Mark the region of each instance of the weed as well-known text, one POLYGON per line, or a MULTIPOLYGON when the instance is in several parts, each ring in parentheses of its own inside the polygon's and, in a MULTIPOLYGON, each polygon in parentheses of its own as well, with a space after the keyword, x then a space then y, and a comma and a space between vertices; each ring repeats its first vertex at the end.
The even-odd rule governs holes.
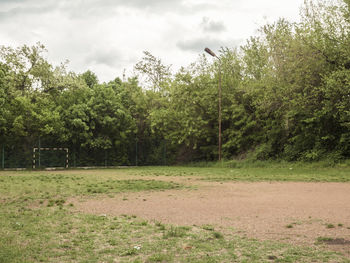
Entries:
POLYGON ((159 253, 155 254, 154 254, 147 258, 146 262, 148 263, 153 262, 168 262, 172 260, 172 257, 170 255, 159 253))
POLYGON ((57 199, 56 201, 55 199, 55 204, 58 206, 62 206, 65 202, 65 200, 63 199, 57 199))
POLYGON ((125 251, 126 252, 121 253, 121 256, 129 256, 136 255, 138 251, 138 250, 134 248, 130 248, 125 251))
POLYGON ((163 238, 167 238, 176 237, 182 237, 186 235, 186 229, 183 227, 177 227, 171 226, 171 227, 168 231, 164 233, 163 238))
POLYGON ((164 231, 166 228, 164 224, 159 224, 161 225, 158 225, 160 231, 164 231))
POLYGON ((115 239, 112 239, 108 240, 108 243, 112 246, 116 246, 117 245, 117 241, 115 239))
POLYGON ((286 228, 293 228, 293 225, 292 224, 288 224, 287 226, 286 224, 286 228))
POLYGON ((207 224, 206 225, 202 225, 202 229, 210 231, 214 231, 214 226, 207 224))
POLYGON ((318 237, 317 239, 317 243, 321 243, 333 241, 334 239, 330 237, 318 237))
POLYGON ((214 238, 218 239, 222 239, 223 238, 223 234, 219 232, 216 231, 212 233, 214 238))
POLYGON ((119 224, 112 224, 110 227, 111 230, 115 230, 119 228, 120 228, 119 224))
POLYGON ((330 229, 333 228, 334 228, 336 227, 332 224, 327 224, 326 227, 330 229))

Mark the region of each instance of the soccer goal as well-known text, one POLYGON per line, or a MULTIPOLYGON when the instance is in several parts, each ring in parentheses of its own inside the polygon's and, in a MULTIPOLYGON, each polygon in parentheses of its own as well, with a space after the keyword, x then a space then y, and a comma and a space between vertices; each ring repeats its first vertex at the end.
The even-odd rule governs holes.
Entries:
POLYGON ((69 164, 69 152, 68 148, 33 148, 33 164, 32 166, 34 170, 37 166, 40 167, 41 167, 43 154, 46 152, 54 152, 63 154, 64 162, 62 166, 65 168, 68 168, 69 164))

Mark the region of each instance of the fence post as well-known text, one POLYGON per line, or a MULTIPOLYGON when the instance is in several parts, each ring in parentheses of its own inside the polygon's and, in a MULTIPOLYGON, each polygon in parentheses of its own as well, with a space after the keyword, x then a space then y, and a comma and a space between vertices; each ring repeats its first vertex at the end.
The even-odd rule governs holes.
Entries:
POLYGON ((164 140, 163 143, 164 143, 163 154, 163 165, 166 165, 166 140, 164 140))
POLYGON ((138 138, 136 138, 135 141, 135 166, 138 166, 138 138))
POLYGON ((66 148, 66 161, 65 166, 67 170, 69 166, 69 148, 66 148))
POLYGON ((2 148, 2 169, 4 169, 4 165, 5 161, 4 163, 5 152, 4 147, 5 147, 3 143, 2 148))
POLYGON ((104 157, 105 161, 104 166, 107 167, 107 151, 105 148, 105 159, 104 157))

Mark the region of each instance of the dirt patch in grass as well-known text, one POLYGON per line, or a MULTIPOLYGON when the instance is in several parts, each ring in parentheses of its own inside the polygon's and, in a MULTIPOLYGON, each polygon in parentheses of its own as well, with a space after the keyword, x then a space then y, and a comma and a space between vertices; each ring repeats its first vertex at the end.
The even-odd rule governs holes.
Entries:
MULTIPOLYGON (((266 240, 277 240, 299 245, 316 246, 324 246, 328 249, 339 251, 350 257, 350 245, 346 242, 340 242, 336 244, 325 242, 317 242, 317 237, 328 237, 334 240, 350 240, 350 183, 300 183, 290 182, 286 183, 274 182, 245 183, 239 182, 226 182, 220 183, 199 181, 182 177, 181 182, 189 185, 198 184, 198 189, 169 190, 160 192, 143 192, 118 194, 114 198, 90 199, 82 202, 74 199, 70 200, 78 210, 87 213, 117 215, 125 214, 134 215, 150 220, 156 220, 161 222, 182 225, 201 225, 210 224, 222 231, 230 231, 245 236, 266 240), (335 228, 327 228, 327 224, 334 224, 335 228)), ((165 180, 175 179, 171 177, 165 180)), ((157 180, 165 178, 158 177, 157 180)))

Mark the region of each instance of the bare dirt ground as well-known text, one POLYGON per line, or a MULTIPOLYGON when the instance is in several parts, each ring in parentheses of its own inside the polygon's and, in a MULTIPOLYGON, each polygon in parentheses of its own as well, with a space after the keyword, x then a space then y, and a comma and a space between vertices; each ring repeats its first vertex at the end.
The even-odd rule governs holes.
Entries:
POLYGON ((139 216, 146 219, 181 225, 196 225, 211 224, 222 231, 231 231, 240 235, 265 240, 277 240, 298 245, 314 246, 319 237, 328 237, 333 239, 332 243, 321 245, 328 249, 338 251, 350 257, 350 183, 328 183, 260 182, 256 183, 230 182, 221 183, 200 181, 193 178, 156 177, 151 179, 174 181, 197 187, 188 189, 153 192, 123 193, 111 198, 80 200, 72 200, 78 210, 88 213, 114 215, 126 214, 139 216))

